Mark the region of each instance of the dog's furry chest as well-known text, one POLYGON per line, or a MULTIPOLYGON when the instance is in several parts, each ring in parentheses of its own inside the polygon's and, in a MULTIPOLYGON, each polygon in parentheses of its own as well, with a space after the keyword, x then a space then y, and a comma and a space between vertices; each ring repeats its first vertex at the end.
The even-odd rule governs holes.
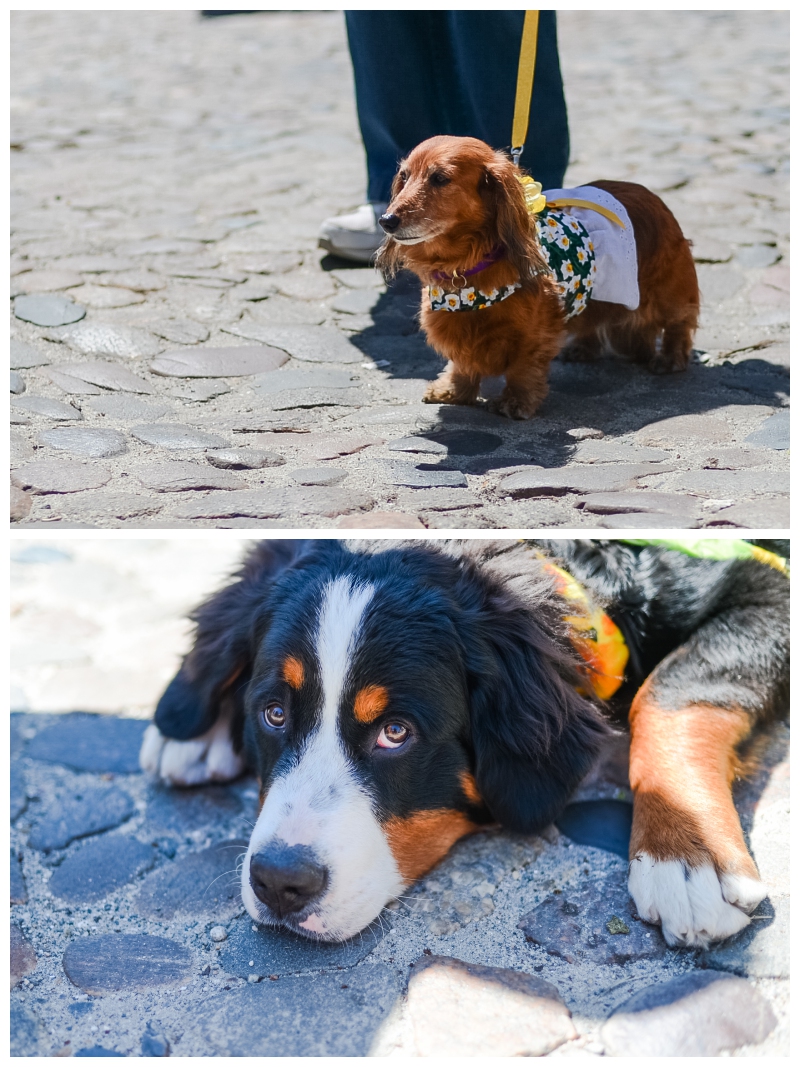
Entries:
POLYGON ((428 342, 440 355, 482 376, 503 375, 529 346, 532 337, 560 336, 564 331, 564 315, 555 284, 550 278, 541 278, 534 290, 524 289, 516 292, 507 300, 472 313, 452 314, 433 311, 424 290, 421 304, 420 321, 428 342))

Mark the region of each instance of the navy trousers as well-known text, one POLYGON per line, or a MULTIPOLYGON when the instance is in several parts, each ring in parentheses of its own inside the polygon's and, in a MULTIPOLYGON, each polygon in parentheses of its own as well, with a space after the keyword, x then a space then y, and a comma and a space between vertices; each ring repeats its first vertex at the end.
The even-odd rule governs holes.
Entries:
MULTIPOLYGON (((369 201, 387 202, 398 162, 421 141, 438 134, 476 137, 497 148, 509 149, 524 11, 347 11, 346 22, 355 79, 357 108, 367 159, 369 201)), ((558 55, 555 11, 540 11, 538 41, 529 133, 521 163, 546 188, 561 187, 569 156, 569 130, 558 55)))

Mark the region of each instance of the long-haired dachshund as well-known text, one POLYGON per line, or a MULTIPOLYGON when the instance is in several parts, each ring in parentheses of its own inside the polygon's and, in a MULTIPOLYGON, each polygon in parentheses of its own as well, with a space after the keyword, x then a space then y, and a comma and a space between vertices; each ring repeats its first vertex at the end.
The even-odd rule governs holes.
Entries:
MULTIPOLYGON (((634 232, 639 298, 636 309, 592 297, 588 290, 580 294, 580 281, 571 264, 553 271, 514 166, 504 154, 473 138, 438 136, 421 143, 401 164, 393 185, 391 202, 380 222, 388 236, 378 256, 378 264, 388 276, 405 266, 419 277, 424 286, 420 320, 430 345, 450 362, 424 395, 426 402, 469 404, 477 399, 482 377, 505 375, 506 389, 493 406, 501 414, 524 420, 532 416, 546 395, 548 367, 570 336, 564 359, 587 359, 606 346, 628 355, 657 373, 684 370, 689 362, 699 309, 698 284, 690 246, 664 201, 638 183, 596 181, 590 186, 611 195, 624 208, 634 232), (579 293, 576 307, 563 299, 574 295, 574 286, 579 293)), ((562 242, 584 228, 569 214, 563 226, 555 230, 562 242)), ((550 215, 546 225, 559 227, 558 216, 550 215)), ((591 241, 584 245, 591 259, 591 241)), ((601 256, 596 270, 605 269, 601 256)))
POLYGON ((629 888, 642 918, 661 923, 669 944, 699 945, 737 933, 767 892, 747 848, 730 792, 743 745, 758 726, 786 713, 788 688, 789 582, 784 575, 755 559, 703 560, 667 549, 597 541, 410 543, 396 545, 294 540, 257 543, 234 580, 195 611, 196 643, 161 699, 141 752, 142 768, 177 786, 236 778, 248 765, 260 776, 261 803, 242 871, 242 898, 253 920, 324 940, 347 939, 368 925, 388 902, 436 864, 460 837, 495 824, 532 834, 555 819, 599 752, 612 713, 630 719, 630 781, 635 794, 629 888), (577 586, 585 590, 585 626, 575 630, 582 610, 568 593, 577 586))

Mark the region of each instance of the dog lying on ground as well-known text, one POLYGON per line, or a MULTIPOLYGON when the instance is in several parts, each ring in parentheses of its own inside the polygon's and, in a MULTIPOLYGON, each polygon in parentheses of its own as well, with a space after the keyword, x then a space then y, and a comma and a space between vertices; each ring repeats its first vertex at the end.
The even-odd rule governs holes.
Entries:
POLYGON ((471 404, 476 400, 483 377, 506 375, 505 391, 492 406, 500 413, 517 419, 530 419, 546 395, 548 367, 570 336, 563 358, 586 361, 608 346, 660 373, 684 370, 689 363, 699 310, 698 284, 690 246, 671 212, 660 198, 639 184, 599 180, 576 190, 561 190, 547 208, 539 197, 534 217, 527 208, 524 188, 510 159, 477 139, 440 136, 424 141, 401 163, 392 190, 392 199, 380 221, 388 236, 378 255, 378 264, 388 276, 405 266, 424 283, 420 320, 429 344, 450 362, 423 397, 429 403, 471 404))
POLYGON ((161 699, 142 746, 141 767, 178 787, 233 779, 250 766, 261 779, 261 805, 242 870, 242 898, 253 919, 324 940, 346 939, 366 927, 389 901, 433 867, 462 836, 496 824, 530 834, 550 824, 591 767, 616 716, 631 723, 630 778, 634 799, 629 888, 642 919, 660 923, 670 945, 700 946, 739 932, 767 891, 748 852, 730 793, 744 745, 758 727, 785 712, 788 692, 788 580, 756 559, 703 560, 659 547, 600 541, 469 541, 434 545, 290 540, 257 543, 233 581, 195 610, 195 644, 161 699))

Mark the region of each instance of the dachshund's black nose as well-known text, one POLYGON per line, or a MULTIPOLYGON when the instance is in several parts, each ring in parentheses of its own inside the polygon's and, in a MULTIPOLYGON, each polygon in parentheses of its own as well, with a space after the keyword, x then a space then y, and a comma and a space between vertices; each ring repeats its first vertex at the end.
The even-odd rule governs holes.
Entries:
POLYGON ((328 869, 320 864, 313 850, 306 846, 289 846, 281 842, 272 841, 250 857, 250 882, 255 895, 281 917, 298 912, 321 895, 328 883, 328 869))
POLYGON ((383 215, 379 218, 379 222, 384 231, 389 234, 394 233, 399 227, 401 223, 400 217, 397 215, 392 213, 388 213, 383 215))

